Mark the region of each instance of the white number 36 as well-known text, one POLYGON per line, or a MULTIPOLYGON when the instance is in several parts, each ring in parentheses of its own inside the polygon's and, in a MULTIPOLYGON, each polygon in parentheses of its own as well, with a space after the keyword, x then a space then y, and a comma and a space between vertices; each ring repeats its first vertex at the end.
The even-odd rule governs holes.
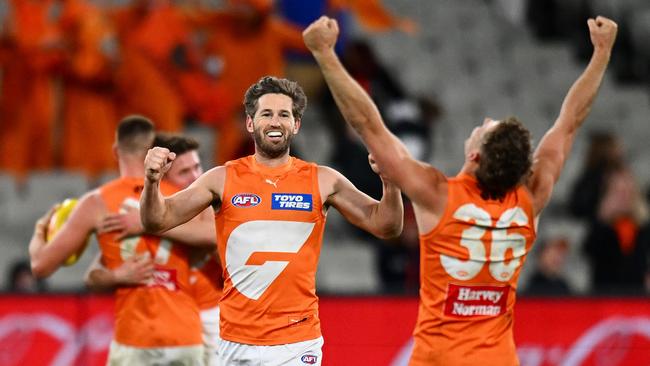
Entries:
POLYGON ((489 272, 494 279, 501 282, 508 281, 514 274, 516 270, 521 264, 521 259, 526 253, 526 240, 523 235, 516 233, 507 234, 507 230, 515 224, 521 226, 528 224, 529 219, 523 209, 516 207, 506 210, 495 224, 491 220, 490 214, 483 209, 473 204, 466 204, 456 209, 453 218, 470 223, 474 222, 473 226, 462 231, 460 245, 468 249, 469 257, 468 261, 445 255, 440 256, 441 264, 449 275, 458 280, 469 280, 475 277, 481 270, 487 261, 489 264, 489 272), (486 255, 486 246, 482 239, 488 228, 492 230, 492 238, 489 259, 486 255), (506 263, 505 258, 508 249, 512 250, 512 259, 506 263))

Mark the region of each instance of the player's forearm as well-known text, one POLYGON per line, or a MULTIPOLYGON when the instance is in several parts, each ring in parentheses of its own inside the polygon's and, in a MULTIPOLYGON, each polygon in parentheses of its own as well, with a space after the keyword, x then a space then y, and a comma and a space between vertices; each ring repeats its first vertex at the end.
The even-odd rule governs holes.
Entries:
POLYGON ((558 127, 567 129, 570 134, 579 128, 586 118, 596 97, 604 76, 611 54, 611 50, 598 48, 594 50, 591 60, 583 73, 572 86, 566 96, 563 103, 558 121, 561 123, 558 127))
POLYGON ((140 201, 140 218, 145 231, 151 233, 157 233, 171 228, 165 223, 166 209, 165 200, 159 189, 160 182, 158 181, 153 182, 146 180, 140 201))
POLYGON ((115 275, 114 272, 105 268, 91 268, 86 274, 84 280, 86 287, 92 291, 101 292, 111 290, 118 286, 119 284, 118 280, 115 275))
POLYGON ((384 127, 379 112, 374 103, 365 91, 348 73, 344 68, 333 50, 328 50, 317 52, 312 52, 321 69, 323 75, 328 86, 341 113, 345 119, 361 136, 365 141, 372 132, 384 127))
POLYGON ((45 278, 51 275, 57 268, 45 252, 45 247, 46 243, 45 238, 45 226, 40 226, 37 224, 29 244, 28 249, 30 257, 30 264, 33 275, 37 278, 45 278))
POLYGON ((43 278, 49 276, 52 272, 46 267, 42 257, 42 249, 46 242, 41 238, 40 239, 35 232, 30 241, 28 250, 29 252, 31 269, 34 276, 38 278, 43 278))
POLYGON ((213 247, 216 245, 216 232, 214 222, 211 217, 206 217, 203 213, 184 224, 175 227, 161 234, 165 237, 192 246, 213 247))
POLYGON ((383 182, 383 194, 379 203, 376 207, 373 213, 373 226, 379 231, 374 234, 383 239, 388 239, 396 237, 401 234, 403 226, 403 204, 401 192, 394 184, 386 182, 382 180, 383 182))

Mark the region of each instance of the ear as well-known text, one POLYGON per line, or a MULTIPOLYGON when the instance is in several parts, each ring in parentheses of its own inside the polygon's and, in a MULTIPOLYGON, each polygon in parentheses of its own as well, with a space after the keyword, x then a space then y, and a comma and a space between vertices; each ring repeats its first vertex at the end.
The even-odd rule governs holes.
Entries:
POLYGON ((299 118, 294 120, 294 124, 293 131, 292 131, 294 135, 298 134, 299 128, 300 130, 301 123, 301 119, 299 118))
POLYGON ((480 159, 480 153, 476 151, 473 151, 468 154, 468 159, 470 162, 479 163, 480 159))
POLYGON ((118 148, 116 143, 115 142, 112 146, 112 152, 113 156, 116 161, 119 161, 118 148))
POLYGON ((254 131, 253 118, 252 120, 251 116, 247 115, 246 118, 246 129, 249 133, 253 133, 254 131))

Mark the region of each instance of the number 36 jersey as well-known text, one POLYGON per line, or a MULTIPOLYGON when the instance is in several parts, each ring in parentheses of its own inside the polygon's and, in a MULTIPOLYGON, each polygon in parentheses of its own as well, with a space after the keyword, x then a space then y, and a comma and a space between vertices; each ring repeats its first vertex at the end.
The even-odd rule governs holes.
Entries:
POLYGON ((448 180, 448 199, 446 207, 438 225, 430 232, 420 236, 421 260, 420 308, 415 333, 415 347, 410 365, 518 365, 512 333, 513 315, 517 284, 521 268, 536 237, 531 196, 527 189, 521 186, 509 192, 503 200, 483 200, 476 179, 468 175, 463 174, 448 180))
POLYGON ((315 278, 325 222, 319 190, 317 165, 291 157, 288 163, 282 166, 271 168, 258 164, 252 155, 226 163, 226 175, 221 207, 216 216, 217 239, 219 255, 224 267, 224 284, 223 295, 219 305, 221 310, 221 337, 232 342, 257 345, 272 345, 292 343, 318 338, 321 334, 318 313, 318 298, 315 292, 315 278))

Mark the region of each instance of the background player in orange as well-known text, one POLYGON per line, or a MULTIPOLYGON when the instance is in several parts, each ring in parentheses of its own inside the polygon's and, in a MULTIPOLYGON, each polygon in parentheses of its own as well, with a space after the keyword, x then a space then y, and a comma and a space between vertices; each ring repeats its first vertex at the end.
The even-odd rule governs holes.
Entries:
MULTIPOLYGON (((144 235, 118 239, 116 232, 102 233, 97 232, 100 222, 107 214, 119 212, 130 206, 137 206, 143 183, 144 159, 146 152, 152 145, 154 135, 153 124, 144 117, 132 116, 124 119, 118 126, 115 150, 120 170, 120 177, 84 195, 72 212, 68 220, 49 242, 45 243, 45 231, 53 210, 37 221, 29 247, 33 274, 41 278, 50 275, 73 253, 78 253, 90 234, 96 232, 105 266, 110 269, 119 267, 124 261, 137 256, 150 256, 154 262, 154 272, 152 278, 144 285, 119 287, 116 292, 115 336, 110 348, 108 365, 166 364, 197 365, 202 364, 203 350, 198 307, 190 294, 189 283, 190 273, 186 247, 152 235, 144 235)), ((211 220, 207 222, 199 222, 199 218, 177 228, 176 232, 189 243, 208 246, 214 244, 214 227, 211 220)), ((176 191, 176 187, 163 183, 160 188, 166 195, 176 191)))
MULTIPOLYGON (((190 277, 191 293, 198 305, 202 324, 205 356, 205 364, 209 366, 218 365, 219 324, 219 313, 218 304, 222 294, 223 283, 221 266, 217 259, 215 247, 193 249, 190 253, 190 277)), ((165 175, 165 180, 180 189, 186 188, 200 176, 203 172, 198 152, 199 142, 189 137, 177 134, 157 133, 153 146, 164 147, 177 154, 174 164, 165 175)), ((105 268, 100 261, 102 256, 98 255, 86 274, 85 281, 89 288, 96 290, 113 289, 118 286, 146 283, 153 274, 153 262, 148 257, 135 257, 126 261, 120 266, 112 270, 105 268)), ((111 214, 104 218, 101 230, 107 232, 119 231, 122 237, 142 234, 143 230, 138 209, 134 209, 126 213, 111 214)), ((205 215, 209 225, 213 226, 214 209, 209 207, 200 214, 205 215)))
POLYGON ((145 161, 147 179, 141 201, 141 213, 144 226, 149 230, 164 231, 189 219, 216 200, 219 206, 216 216, 217 239, 219 255, 224 267, 224 293, 220 302, 221 328, 220 362, 225 365, 240 364, 321 364, 323 343, 318 315, 318 299, 315 292, 315 277, 327 210, 331 206, 336 208, 351 222, 379 237, 394 237, 401 232, 403 209, 400 191, 390 182, 384 180, 384 193, 381 201, 376 201, 358 190, 344 177, 333 169, 300 160, 289 155, 290 142, 299 129, 307 98, 297 82, 265 76, 249 88, 245 95, 246 127, 255 141, 255 154, 209 170, 186 189, 166 199, 160 192, 160 180, 173 163, 175 156, 166 149, 156 147, 150 150, 145 161))
POLYGON ((376 160, 381 172, 398 185, 413 202, 420 237, 421 259, 421 301, 415 333, 415 345, 410 365, 517 365, 518 361, 512 333, 513 310, 519 273, 536 235, 535 229, 538 216, 547 203, 567 157, 578 129, 585 119, 595 98, 608 64, 618 26, 611 20, 601 17, 587 20, 594 49, 590 63, 568 92, 556 122, 542 139, 531 160, 531 144, 529 131, 514 118, 498 121, 486 118, 483 124, 475 129, 465 143, 465 162, 458 176, 449 178, 434 167, 412 159, 404 146, 385 126, 373 102, 360 86, 349 76, 333 51, 338 32, 337 22, 323 16, 304 32, 305 42, 315 57, 346 121, 357 131, 376 160))

